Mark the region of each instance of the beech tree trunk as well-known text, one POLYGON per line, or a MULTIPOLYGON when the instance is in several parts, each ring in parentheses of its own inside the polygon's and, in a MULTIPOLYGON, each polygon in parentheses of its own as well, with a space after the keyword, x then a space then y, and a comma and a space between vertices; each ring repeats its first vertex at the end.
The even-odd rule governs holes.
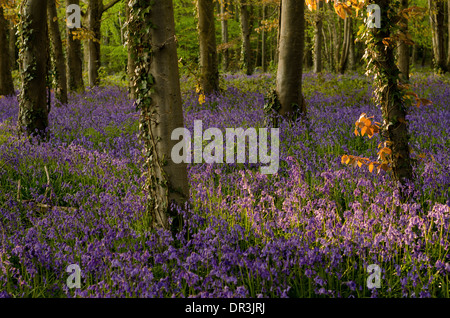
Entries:
POLYGON ((250 38, 251 33, 250 26, 250 21, 249 6, 247 3, 248 0, 240 0, 240 18, 241 22, 242 42, 242 47, 243 67, 247 75, 251 75, 253 73, 252 52, 250 38))
POLYGON ((317 11, 314 17, 315 21, 314 22, 314 67, 314 73, 320 73, 322 70, 322 54, 323 36, 322 32, 323 20, 323 1, 317 0, 318 4, 317 7, 317 11))
POLYGON ((350 48, 351 37, 352 31, 352 19, 351 17, 347 17, 344 21, 344 37, 342 47, 342 53, 340 57, 339 68, 339 72, 342 74, 346 73, 345 72, 346 66, 348 59, 350 48))
POLYGON ((428 0, 430 17, 430 21, 432 32, 432 38, 434 57, 434 65, 436 70, 444 73, 447 72, 447 63, 445 55, 444 38, 444 2, 435 0, 428 0))
POLYGON ((68 100, 67 93, 67 81, 66 74, 65 61, 60 33, 55 0, 47 0, 47 9, 49 28, 49 32, 51 44, 55 73, 56 84, 55 93, 55 98, 62 104, 67 104, 68 100))
MULTIPOLYGON (((83 58, 82 54, 81 41, 73 37, 72 31, 75 31, 76 29, 71 29, 66 27, 67 37, 66 35, 67 43, 67 78, 68 82, 67 86, 70 91, 75 91, 79 92, 84 91, 83 70, 83 58)), ((66 7, 73 4, 79 5, 80 0, 66 0, 66 7)), ((66 14, 66 18, 67 18, 69 14, 66 14)))
MULTIPOLYGON (((400 42, 398 46, 398 65, 400 72, 400 80, 403 82, 409 82, 410 57, 410 46, 404 42, 400 42)), ((401 30, 405 35, 408 31, 408 20, 403 18, 401 22, 405 24, 405 28, 404 26, 401 30)), ((408 0, 401 0, 401 9, 408 9, 408 0)))
POLYGON ((219 90, 219 79, 217 54, 215 30, 214 5, 213 0, 198 0, 198 4, 199 22, 198 26, 199 32, 201 80, 201 84, 204 94, 210 94, 219 90))
POLYGON ((353 19, 351 19, 350 24, 349 44, 348 63, 348 69, 352 71, 354 71, 356 68, 356 58, 355 45, 354 28, 353 23, 354 23, 353 19))
MULTIPOLYGON (((221 22, 221 26, 222 44, 226 45, 229 41, 228 26, 228 19, 227 15, 228 11, 228 7, 227 3, 223 0, 221 0, 220 7, 220 12, 222 16, 221 22)), ((229 51, 228 47, 226 47, 222 50, 223 72, 227 72, 229 68, 229 51)))
MULTIPOLYGON (((172 133, 175 129, 184 127, 181 93, 180 88, 173 6, 172 0, 155 0, 144 5, 143 9, 150 8, 149 14, 145 18, 145 26, 149 27, 149 33, 137 33, 143 44, 133 45, 133 54, 137 55, 136 75, 134 79, 138 97, 147 98, 144 103, 138 104, 140 109, 141 131, 145 146, 145 152, 148 153, 146 164, 146 169, 148 173, 147 189, 149 193, 148 202, 148 210, 151 216, 151 227, 175 231, 169 224, 169 216, 176 214, 171 209, 171 202, 183 208, 189 196, 186 163, 177 164, 172 161, 171 154, 172 148, 179 142, 171 139, 172 133), (150 43, 153 54, 146 49, 141 49, 140 45, 146 46, 150 43), (150 86, 154 90, 149 90, 150 86)), ((140 23, 141 16, 135 16, 131 10, 131 17, 140 23)), ((132 31, 131 37, 137 37, 132 31)), ((135 4, 134 10, 139 4, 135 4)))
POLYGON ((377 94, 380 98, 379 103, 381 108, 384 121, 381 132, 384 139, 391 143, 390 147, 392 151, 391 160, 394 179, 404 185, 407 180, 412 180, 412 169, 410 159, 410 153, 408 143, 409 138, 407 125, 405 119, 407 114, 405 108, 401 106, 403 102, 398 87, 398 68, 396 64, 394 52, 395 48, 392 45, 387 47, 383 44, 383 39, 392 36, 388 20, 388 10, 396 10, 391 5, 389 0, 378 0, 377 4, 386 10, 381 10, 381 22, 383 26, 381 29, 374 28, 372 31, 375 42, 375 51, 371 56, 374 60, 375 73, 381 78, 387 79, 381 83, 382 87, 376 87, 377 94))
POLYGON ((33 135, 37 134, 45 138, 48 125, 48 116, 46 86, 47 62, 47 0, 24 0, 22 5, 20 26, 21 24, 21 41, 25 48, 22 52, 21 61, 21 92, 19 98, 18 128, 29 135, 33 135))
POLYGON ((99 78, 98 73, 100 66, 100 49, 101 27, 101 20, 103 12, 103 0, 90 0, 87 12, 87 28, 91 31, 94 38, 89 38, 88 43, 88 50, 89 54, 88 59, 88 78, 90 87, 99 86, 99 78))
POLYGON ((15 93, 11 71, 11 62, 9 52, 9 43, 7 40, 7 34, 8 30, 7 25, 8 25, 3 12, 3 7, 0 6, 0 59, 0 95, 12 95, 15 93))
POLYGON ((306 113, 306 106, 304 103, 302 93, 302 68, 304 44, 305 23, 304 10, 304 1, 292 0, 282 0, 280 31, 278 68, 277 74, 276 91, 281 107, 279 110, 280 115, 290 118, 297 107, 301 113, 306 113))

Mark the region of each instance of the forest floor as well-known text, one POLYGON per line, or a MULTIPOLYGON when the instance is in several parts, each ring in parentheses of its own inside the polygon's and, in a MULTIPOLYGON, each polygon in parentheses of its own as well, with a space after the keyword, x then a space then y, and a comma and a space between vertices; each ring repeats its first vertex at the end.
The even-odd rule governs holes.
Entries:
MULTIPOLYGON (((432 105, 409 108, 408 123, 413 151, 415 181, 407 187, 408 200, 402 204, 389 172, 370 173, 366 167, 351 167, 341 163, 341 157, 346 154, 376 159, 380 137, 368 138, 354 135, 355 122, 363 112, 381 122, 381 113, 373 103, 370 80, 358 74, 343 76, 305 73, 304 91, 308 109, 308 122, 280 123, 280 167, 277 175, 260 174, 259 164, 189 164, 190 207, 180 211, 186 221, 184 230, 174 238, 167 232, 151 233, 144 206, 141 146, 138 141, 138 114, 123 87, 100 87, 70 97, 70 103, 62 107, 52 106, 49 119, 51 139, 47 142, 34 143, 18 138, 15 127, 19 103, 15 97, 0 97, 0 297, 353 297, 449 297, 450 147, 450 78, 421 73, 413 74, 411 89, 421 97, 433 101, 432 105), (68 288, 66 267, 76 263, 81 269, 81 288, 68 288), (367 266, 377 264, 381 271, 381 288, 367 288, 367 266)), ((185 126, 192 131, 194 120, 203 120, 203 128, 264 128, 264 95, 273 87, 275 78, 268 73, 253 76, 229 75, 222 79, 223 93, 207 97, 205 104, 199 105, 192 79, 182 79, 185 126)))

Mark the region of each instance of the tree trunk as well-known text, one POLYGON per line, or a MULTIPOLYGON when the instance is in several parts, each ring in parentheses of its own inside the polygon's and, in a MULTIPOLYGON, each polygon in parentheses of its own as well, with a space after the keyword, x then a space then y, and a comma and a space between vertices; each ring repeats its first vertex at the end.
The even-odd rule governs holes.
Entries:
MULTIPOLYGON (((405 83, 410 81, 409 80, 410 57, 410 46, 404 42, 400 42, 398 46, 398 65, 400 72, 400 80, 405 83)), ((402 18, 401 22, 406 26, 400 29, 402 33, 407 34, 408 32, 408 20, 403 18, 402 18)), ((401 0, 401 9, 408 9, 408 0, 401 0)))
MULTIPOLYGON (((82 54, 81 41, 73 37, 72 31, 77 30, 75 29, 66 28, 67 34, 67 66, 68 84, 67 86, 70 91, 75 91, 79 92, 84 91, 83 72, 83 58, 82 54)), ((80 0, 66 0, 66 7, 72 4, 79 5, 80 0)), ((66 18, 70 15, 66 14, 66 18)))
MULTIPOLYGON (((323 51, 326 58, 327 66, 328 64, 328 69, 330 70, 332 69, 331 64, 332 64, 330 60, 331 53, 330 52, 329 45, 327 44, 329 41, 326 35, 325 30, 326 29, 322 28, 322 34, 324 46, 323 47, 323 51)), ((331 41, 330 42, 331 44, 331 41)))
POLYGON ((292 0, 283 0, 282 5, 278 67, 276 89, 277 94, 281 107, 279 110, 280 115, 290 119, 297 107, 300 112, 306 114, 306 106, 303 101, 302 90, 302 67, 304 44, 304 28, 305 24, 304 11, 304 1, 292 0))
POLYGON ((15 93, 11 71, 11 67, 9 51, 9 43, 7 40, 7 31, 8 33, 7 23, 3 13, 3 8, 4 7, 0 6, 0 52, 2 52, 0 55, 0 95, 12 95, 15 93))
POLYGON ((344 37, 342 47, 342 53, 340 58, 339 67, 339 73, 344 74, 345 72, 347 62, 349 54, 351 38, 351 34, 352 30, 351 28, 352 22, 352 18, 350 17, 346 17, 344 21, 344 37))
POLYGON ((413 65, 414 67, 417 63, 418 59, 418 45, 416 44, 413 45, 412 53, 411 62, 413 65))
POLYGON ((311 69, 314 65, 314 60, 312 52, 313 52, 312 43, 311 44, 312 40, 306 33, 305 36, 304 55, 304 59, 303 63, 306 69, 311 69))
MULTIPOLYGON (((227 3, 223 0, 221 0, 220 7, 220 11, 222 16, 221 23, 222 44, 226 45, 229 41, 228 30, 228 18, 227 14, 228 12, 227 7, 227 3)), ((222 50, 223 62, 223 72, 228 72, 229 68, 229 51, 228 47, 226 47, 222 50)))
POLYGON ((430 17, 430 21, 432 32, 432 38, 434 57, 434 63, 435 69, 439 72, 447 73, 447 63, 445 55, 444 38, 444 2, 440 1, 432 0, 428 0, 430 17))
POLYGON ((392 150, 391 161, 394 179, 402 184, 408 180, 412 180, 412 169, 410 159, 410 153, 408 143, 409 138, 407 125, 405 119, 407 114, 405 107, 403 107, 402 95, 398 87, 398 75, 399 71, 395 61, 394 46, 385 46, 382 40, 391 36, 391 23, 387 12, 395 10, 388 0, 378 0, 377 4, 385 10, 381 10, 381 22, 383 26, 381 29, 374 28, 372 31, 374 43, 374 49, 370 51, 374 69, 376 76, 376 92, 377 102, 381 108, 384 122, 381 133, 384 139, 390 143, 390 149, 392 150))
MULTIPOLYGON (((261 61, 262 71, 265 73, 267 71, 266 58, 266 34, 265 27, 263 27, 261 34, 261 61)), ((262 10, 262 20, 265 21, 267 14, 267 8, 265 4, 264 3, 262 10)))
POLYGON ((204 94, 210 94, 219 90, 219 80, 218 67, 217 54, 214 17, 214 5, 213 0, 198 0, 199 23, 198 27, 199 31, 200 53, 201 83, 204 94))
MULTIPOLYGON (((133 79, 133 78, 135 74, 135 57, 133 51, 133 50, 129 37, 129 27, 127 22, 127 72, 129 84, 129 98, 133 100, 135 99, 135 85, 133 79)), ((128 22, 130 19, 130 10, 128 4, 126 6, 126 16, 128 22)))
POLYGON ((240 15, 241 23, 242 41, 242 45, 243 67, 247 75, 251 75, 253 72, 252 56, 252 52, 250 38, 251 33, 250 30, 250 21, 249 6, 247 3, 248 0, 240 0, 240 15))
MULTIPOLYGON (((171 150, 179 142, 171 140, 172 133, 175 129, 184 127, 181 93, 180 89, 173 7, 172 0, 154 0, 139 8, 139 4, 144 2, 129 2, 134 3, 130 13, 131 18, 130 33, 134 53, 137 57, 135 82, 136 94, 139 99, 136 104, 140 110, 141 136, 145 146, 147 179, 146 188, 148 192, 148 211, 151 217, 151 227, 170 230, 169 217, 175 215, 171 202, 183 208, 185 203, 188 199, 189 193, 187 177, 186 163, 177 164, 172 161, 171 150), (150 8, 149 14, 144 17, 140 16, 137 9, 145 9, 150 8), (148 32, 145 31, 146 27, 150 27, 148 32)), ((173 227, 178 224, 172 222, 172 231, 173 227)))
POLYGON ((16 26, 13 25, 13 23, 10 23, 9 34, 9 46, 10 64, 11 70, 13 70, 17 69, 16 50, 16 26))
POLYGON ((447 4, 448 10, 448 48, 447 65, 447 69, 450 70, 450 0, 448 0, 448 6, 447 4))
POLYGON ((89 31, 91 31, 94 38, 89 38, 88 43, 88 78, 90 87, 94 87, 99 85, 99 76, 98 74, 100 66, 100 50, 101 28, 101 20, 103 12, 103 0, 90 0, 87 12, 87 27, 89 31))
POLYGON ((49 32, 54 63, 55 74, 56 83, 55 96, 58 101, 62 104, 67 104, 68 100, 67 93, 67 82, 64 56, 61 38, 57 16, 57 13, 55 0, 47 0, 47 9, 49 28, 49 32))
POLYGON ((335 72, 335 44, 334 46, 335 41, 334 38, 335 34, 331 31, 332 27, 331 23, 328 23, 329 43, 329 56, 328 54, 329 65, 330 69, 328 70, 331 72, 335 72))
POLYGON ((349 43, 348 64, 348 69, 352 71, 356 70, 356 62, 355 43, 355 39, 353 29, 353 19, 351 19, 349 26, 350 26, 349 43))
POLYGON ((28 135, 33 135, 37 133, 42 137, 46 137, 46 130, 48 126, 48 116, 46 86, 47 62, 47 44, 48 40, 47 33, 47 0, 25 0, 22 5, 21 18, 20 24, 21 42, 24 47, 21 51, 22 56, 20 56, 21 68, 21 92, 19 98, 19 103, 18 126, 21 131, 25 130, 28 135))
POLYGON ((314 73, 318 73, 322 72, 322 53, 323 37, 322 33, 323 19, 323 1, 317 0, 318 4, 316 13, 314 17, 315 21, 314 22, 314 67, 314 73))

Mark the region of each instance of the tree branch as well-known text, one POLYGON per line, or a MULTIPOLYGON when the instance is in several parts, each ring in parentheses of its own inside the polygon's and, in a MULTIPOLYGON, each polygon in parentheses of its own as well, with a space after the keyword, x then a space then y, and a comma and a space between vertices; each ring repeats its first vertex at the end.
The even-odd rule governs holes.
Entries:
POLYGON ((102 12, 103 13, 112 7, 119 2, 121 1, 119 0, 112 0, 112 1, 105 5, 104 6, 102 12))

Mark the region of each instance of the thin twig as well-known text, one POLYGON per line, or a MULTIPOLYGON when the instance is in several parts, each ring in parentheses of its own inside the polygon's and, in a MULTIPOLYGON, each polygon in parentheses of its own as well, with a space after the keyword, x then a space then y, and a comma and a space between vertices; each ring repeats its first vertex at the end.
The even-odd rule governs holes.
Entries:
POLYGON ((46 172, 47 181, 47 185, 44 196, 43 200, 40 202, 42 203, 44 202, 47 196, 50 185, 50 180, 48 170, 46 166, 44 166, 45 174, 46 172))
POLYGON ((20 197, 21 183, 20 179, 18 180, 17 195, 17 199, 18 203, 20 201, 20 197))

